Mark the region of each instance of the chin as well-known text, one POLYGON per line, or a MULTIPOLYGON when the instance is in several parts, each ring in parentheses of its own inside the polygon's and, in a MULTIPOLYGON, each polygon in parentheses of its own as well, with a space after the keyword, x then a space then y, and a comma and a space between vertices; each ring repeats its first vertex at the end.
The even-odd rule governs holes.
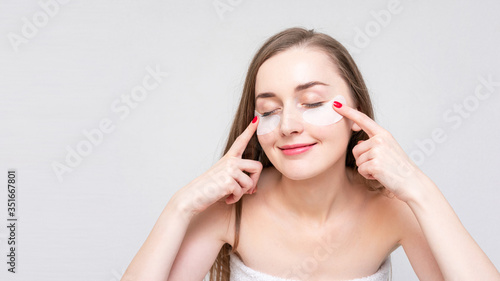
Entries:
POLYGON ((315 166, 311 165, 307 165, 306 167, 302 166, 289 165, 283 166, 281 165, 277 167, 275 166, 277 170, 281 172, 284 176, 292 180, 304 180, 312 178, 316 176, 322 172, 317 165, 314 169, 313 167, 315 166))
POLYGON ((282 175, 289 179, 294 181, 298 181, 305 180, 312 178, 314 176, 309 175, 305 175, 289 174, 284 174, 282 175))

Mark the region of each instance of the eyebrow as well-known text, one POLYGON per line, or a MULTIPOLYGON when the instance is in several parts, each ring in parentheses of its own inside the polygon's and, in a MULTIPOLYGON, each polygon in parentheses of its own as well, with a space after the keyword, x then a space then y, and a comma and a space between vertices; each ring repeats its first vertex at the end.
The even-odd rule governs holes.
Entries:
MULTIPOLYGON (((328 84, 318 81, 311 81, 306 83, 298 85, 295 89, 295 92, 299 92, 310 88, 317 85, 329 86, 328 84)), ((275 97, 276 95, 275 93, 269 92, 263 92, 265 93, 261 93, 256 96, 256 100, 259 98, 264 98, 275 97)))

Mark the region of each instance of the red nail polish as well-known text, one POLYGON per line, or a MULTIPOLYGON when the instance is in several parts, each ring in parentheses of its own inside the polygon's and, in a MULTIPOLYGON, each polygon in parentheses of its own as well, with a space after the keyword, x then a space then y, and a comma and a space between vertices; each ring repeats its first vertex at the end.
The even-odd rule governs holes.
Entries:
POLYGON ((256 116, 255 116, 252 121, 252 123, 255 123, 257 121, 258 117, 256 116))
POLYGON ((334 106, 338 108, 341 108, 342 106, 342 104, 340 102, 336 101, 334 101, 334 106))

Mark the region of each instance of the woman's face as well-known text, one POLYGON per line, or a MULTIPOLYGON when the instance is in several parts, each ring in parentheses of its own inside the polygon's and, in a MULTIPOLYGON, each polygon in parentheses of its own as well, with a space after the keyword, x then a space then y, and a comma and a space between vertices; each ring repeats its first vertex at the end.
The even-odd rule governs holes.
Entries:
POLYGON ((328 125, 315 125, 305 122, 302 116, 302 111, 297 108, 332 100, 336 95, 343 95, 349 106, 354 106, 347 83, 341 78, 336 67, 324 52, 311 48, 292 48, 276 55, 265 61, 258 70, 256 81, 256 111, 261 114, 275 110, 280 113, 280 120, 278 126, 272 131, 266 134, 258 135, 258 140, 268 158, 281 173, 290 179, 299 180, 313 177, 336 165, 338 167, 345 166, 345 156, 353 122, 347 118, 343 118, 336 123, 328 125), (293 151, 283 149, 283 147, 298 144, 312 145, 308 148, 300 148, 293 151), (309 84, 311 82, 320 82, 315 84, 311 83, 310 87, 303 87, 297 90, 297 86, 309 84))

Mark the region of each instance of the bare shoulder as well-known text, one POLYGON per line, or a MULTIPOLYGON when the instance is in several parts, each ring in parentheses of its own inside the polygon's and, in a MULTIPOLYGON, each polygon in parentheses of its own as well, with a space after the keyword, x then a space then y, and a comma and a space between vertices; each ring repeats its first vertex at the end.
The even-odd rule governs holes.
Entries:
MULTIPOLYGON (((226 212, 229 219, 225 233, 224 241, 232 246, 235 242, 237 240, 241 242, 243 236, 255 236, 256 232, 262 233, 263 229, 261 224, 263 217, 270 215, 270 209, 266 207, 269 205, 268 199, 273 185, 280 174, 273 166, 267 167, 262 170, 257 184, 257 188, 255 194, 244 194, 241 198, 239 202, 223 207, 226 208, 226 212), (236 225, 236 220, 239 216, 239 226, 236 225), (241 205, 241 208, 237 214, 238 205, 241 205), (240 229, 244 229, 244 231, 240 231, 240 229), (254 224, 260 224, 258 226, 254 224)), ((238 250, 242 245, 238 243, 238 250)), ((222 203, 225 204, 224 200, 222 203)))
POLYGON ((375 204, 380 208, 382 214, 386 219, 387 227, 387 231, 396 242, 392 250, 393 252, 397 247, 402 246, 410 262, 412 267, 418 276, 420 280, 443 280, 439 267, 434 257, 417 218, 407 203, 393 196, 385 196, 383 195, 378 197, 375 204))
POLYGON ((394 227, 399 231, 400 235, 400 240, 404 238, 406 234, 409 230, 411 231, 420 230, 420 226, 413 212, 407 203, 399 199, 394 196, 386 199, 388 203, 387 205, 388 211, 392 216, 394 220, 394 227))
POLYGON ((374 220, 379 226, 383 226, 385 237, 391 237, 394 242, 394 246, 392 250, 394 250, 402 244, 402 240, 410 233, 414 232, 419 229, 419 225, 414 214, 407 204, 397 198, 391 192, 369 192, 371 193, 368 208, 372 210, 374 215, 374 220))
POLYGON ((417 236, 422 236, 422 231, 420 225, 415 215, 407 203, 401 200, 389 193, 388 195, 380 195, 377 199, 376 205, 381 211, 382 215, 389 219, 391 229, 398 238, 398 243, 402 245, 406 242, 413 239, 417 236))
POLYGON ((222 242, 229 243, 230 240, 234 235, 235 204, 228 204, 222 199, 213 204, 205 210, 197 215, 192 219, 190 227, 192 226, 197 228, 199 227, 204 229, 204 231, 209 232, 222 242))

